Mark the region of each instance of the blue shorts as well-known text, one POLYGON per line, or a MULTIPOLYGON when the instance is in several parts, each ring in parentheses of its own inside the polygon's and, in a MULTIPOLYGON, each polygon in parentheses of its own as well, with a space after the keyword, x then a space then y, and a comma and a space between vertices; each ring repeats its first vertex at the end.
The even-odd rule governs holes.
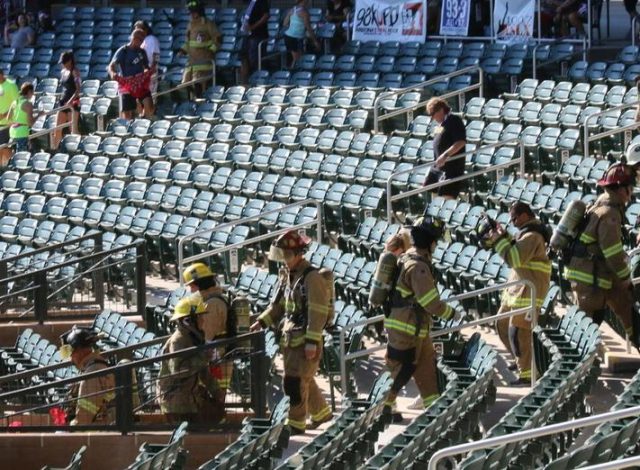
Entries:
POLYGON ((10 140, 10 143, 14 148, 16 152, 21 151, 28 151, 29 143, 29 139, 25 137, 23 138, 14 138, 10 140))

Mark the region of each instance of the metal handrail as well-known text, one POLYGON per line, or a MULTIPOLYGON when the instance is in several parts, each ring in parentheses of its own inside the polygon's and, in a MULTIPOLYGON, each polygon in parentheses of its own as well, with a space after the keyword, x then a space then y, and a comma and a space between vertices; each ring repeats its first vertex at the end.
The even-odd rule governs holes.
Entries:
POLYGON ((380 116, 379 111, 379 107, 381 100, 394 96, 398 96, 407 92, 422 89, 429 85, 441 82, 444 80, 458 76, 478 72, 479 74, 479 81, 477 84, 447 93, 447 97, 454 96, 474 90, 479 89, 479 97, 483 96, 484 77, 483 76, 484 72, 480 66, 471 66, 443 75, 427 80, 418 84, 392 91, 381 93, 375 100, 373 106, 374 113, 373 120, 374 133, 379 131, 379 121, 385 119, 404 113, 410 112, 417 108, 426 104, 426 102, 421 102, 412 106, 395 110, 380 116))
POLYGON ((428 470, 437 470, 437 464, 444 458, 483 449, 496 447, 507 444, 524 440, 529 440, 575 429, 631 417, 637 418, 640 413, 640 405, 635 407, 603 413, 565 422, 545 426, 537 428, 532 428, 514 433, 444 448, 435 452, 429 461, 428 470))
POLYGON ((464 158, 483 150, 500 147, 513 144, 517 144, 520 148, 520 156, 516 159, 511 160, 507 162, 493 165, 478 171, 467 173, 458 177, 449 179, 411 190, 394 195, 392 195, 392 183, 395 178, 400 175, 411 173, 417 170, 431 167, 435 165, 435 161, 419 165, 412 168, 396 172, 391 175, 387 181, 387 188, 386 192, 387 202, 387 220, 391 222, 393 215, 392 202, 426 192, 451 183, 464 180, 493 171, 496 171, 519 164, 521 175, 524 175, 525 167, 525 149, 524 142, 517 138, 507 140, 498 142, 477 148, 454 156, 448 159, 447 162, 464 158))
POLYGON ((640 101, 629 103, 623 103, 623 104, 608 108, 602 111, 588 115, 584 121, 583 136, 584 156, 589 157, 589 143, 598 139, 604 137, 640 127, 640 123, 634 123, 630 125, 593 135, 594 136, 589 136, 589 122, 596 118, 598 118, 611 112, 626 109, 633 107, 637 107, 640 105, 640 101))
POLYGON ((635 467, 640 464, 640 456, 634 456, 630 457, 605 463, 602 463, 585 467, 582 467, 582 470, 614 470, 626 468, 635 467))
MULTIPOLYGON (((55 131, 61 129, 67 128, 72 126, 72 121, 70 120, 62 124, 58 125, 51 128, 41 130, 31 134, 27 137, 29 141, 30 140, 49 134, 50 135, 55 131)), ((42 115, 48 117, 56 113, 72 108, 72 104, 66 104, 66 105, 53 109, 47 112, 42 115)), ((8 143, 0 145, 0 149, 11 148, 11 143, 8 143)), ((4 130, 11 127, 11 124, 6 126, 0 127, 0 130, 4 130)))
MULTIPOLYGON (((28 378, 38 375, 42 375, 60 369, 74 366, 72 360, 66 361, 30 369, 17 373, 0 376, 0 384, 11 382, 28 378)), ((140 342, 124 347, 107 350, 100 353, 103 357, 107 358, 136 350, 163 343, 168 339, 170 335, 166 335, 161 337, 157 337, 152 339, 140 342)))
POLYGON ((638 17, 636 16, 635 16, 632 18, 631 25, 632 47, 633 45, 635 48, 636 38, 635 27, 638 17))
POLYGON ((158 91, 151 96, 154 98, 168 94, 183 88, 189 87, 194 84, 205 81, 212 80, 214 87, 216 83, 216 64, 214 59, 213 64, 213 71, 211 75, 206 76, 193 79, 187 82, 181 83, 172 88, 168 89, 169 90, 158 91))
MULTIPOLYGON (((587 38, 577 39, 555 39, 539 38, 535 40, 539 43, 534 46, 532 57, 532 78, 537 79, 537 52, 538 48, 546 43, 558 44, 563 43, 573 43, 582 44, 582 51, 583 60, 586 61, 587 43, 587 38)), ((564 60, 578 55, 580 52, 574 52, 573 54, 552 60, 549 60, 540 64, 541 67, 550 64, 564 60)))
MULTIPOLYGON (((179 239, 178 244, 178 273, 183 272, 184 264, 192 262, 224 252, 274 237, 289 230, 307 227, 315 224, 317 228, 317 239, 320 244, 322 233, 322 206, 321 202, 315 199, 308 198, 308 199, 287 205, 280 208, 270 210, 259 214, 218 225, 210 229, 198 231, 179 239), (314 220, 276 231, 237 243, 197 254, 190 257, 184 258, 183 250, 185 243, 202 235, 214 233, 222 229, 231 227, 262 219, 264 216, 281 212, 293 207, 305 206, 312 204, 317 206, 317 216, 314 220)), ((180 286, 184 285, 184 281, 180 275, 180 286)))
MULTIPOLYGON (((531 294, 530 306, 528 306, 461 324, 456 326, 429 333, 431 339, 442 336, 468 328, 527 313, 531 313, 531 330, 533 331, 537 325, 538 319, 538 312, 536 306, 536 298, 537 294, 535 285, 530 280, 522 279, 480 289, 442 299, 446 304, 486 294, 514 286, 523 285, 529 287, 531 294)), ((347 361, 368 355, 386 348, 386 345, 379 345, 352 353, 346 353, 346 336, 348 331, 355 328, 380 322, 385 319, 385 315, 379 315, 346 325, 339 331, 340 360, 341 382, 343 395, 347 389, 347 380, 346 365, 347 361)), ((537 372, 535 362, 535 355, 531 357, 531 387, 533 388, 537 379, 537 372)), ((531 334, 531 350, 534 351, 534 335, 531 334)))

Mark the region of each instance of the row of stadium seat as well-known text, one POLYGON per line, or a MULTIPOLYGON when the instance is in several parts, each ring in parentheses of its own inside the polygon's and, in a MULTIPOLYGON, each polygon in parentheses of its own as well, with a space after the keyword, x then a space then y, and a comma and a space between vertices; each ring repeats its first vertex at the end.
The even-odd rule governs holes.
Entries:
POLYGON ((296 469, 324 468, 335 465, 353 468, 372 454, 379 433, 384 430, 388 422, 382 414, 384 399, 392 383, 389 373, 385 372, 377 377, 372 384, 370 393, 366 399, 354 399, 349 401, 345 409, 338 415, 327 429, 301 448, 283 463, 277 467, 279 470, 296 469))
MULTIPOLYGON (((555 455, 556 459, 545 466, 545 470, 561 470, 605 463, 628 456, 636 454, 637 450, 640 420, 636 418, 629 418, 602 424, 595 430, 593 435, 581 446, 562 456, 560 452, 555 455)), ((618 398, 611 411, 619 410, 640 405, 638 391, 640 384, 640 374, 636 374, 626 386, 623 392, 618 398)))
POLYGON ((284 424, 289 411, 289 398, 284 396, 272 411, 270 417, 266 419, 252 418, 245 421, 237 439, 222 451, 213 459, 201 465, 198 470, 230 470, 240 468, 250 469, 255 468, 272 468, 275 462, 282 455, 282 449, 287 447, 289 439, 289 428, 284 424))
MULTIPOLYGON (((530 393, 519 400, 495 426, 489 430, 487 437, 498 436, 544 425, 558 420, 582 416, 587 413, 584 401, 599 372, 599 364, 596 355, 600 339, 599 327, 582 312, 575 308, 568 310, 562 320, 555 325, 544 329, 539 327, 534 331, 536 348, 536 363, 543 375, 539 379, 530 393)), ((506 467, 512 462, 526 467, 534 465, 545 458, 544 450, 550 443, 551 439, 537 439, 532 441, 522 441, 509 444, 490 450, 479 450, 471 453, 460 465, 466 470, 506 467)))
POLYGON ((467 440, 470 434, 477 431, 479 416, 488 404, 495 400, 495 388, 493 384, 496 353, 476 333, 465 343, 463 351, 458 351, 446 342, 443 356, 438 362, 439 375, 446 382, 441 389, 441 395, 427 410, 411 421, 406 428, 363 465, 355 468, 395 470, 425 466, 431 456, 440 446, 461 443, 467 440))

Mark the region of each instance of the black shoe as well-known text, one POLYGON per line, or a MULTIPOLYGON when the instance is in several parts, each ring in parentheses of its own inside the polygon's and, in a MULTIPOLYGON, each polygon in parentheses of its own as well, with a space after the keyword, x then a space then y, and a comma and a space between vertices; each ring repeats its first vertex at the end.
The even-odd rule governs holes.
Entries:
POLYGON ((512 371, 516 371, 518 368, 518 367, 517 363, 513 362, 512 362, 508 364, 508 370, 512 371))
POLYGON ((382 413, 387 417, 389 417, 391 423, 396 423, 394 424, 400 423, 403 421, 403 417, 399 412, 395 411, 394 411, 392 407, 388 405, 384 405, 382 413))
POLYGON ((305 430, 301 429, 291 426, 288 426, 290 427, 290 435, 294 436, 295 435, 303 435, 305 434, 305 430))
POLYGON ((509 382, 509 385, 514 387, 530 385, 531 381, 530 379, 522 378, 518 378, 509 382))

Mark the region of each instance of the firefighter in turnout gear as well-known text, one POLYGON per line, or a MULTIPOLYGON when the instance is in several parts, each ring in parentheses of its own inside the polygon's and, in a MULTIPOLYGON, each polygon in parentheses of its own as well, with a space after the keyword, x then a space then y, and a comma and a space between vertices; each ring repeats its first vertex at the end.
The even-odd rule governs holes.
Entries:
MULTIPOLYGON (((180 52, 188 56, 188 62, 184 69, 183 84, 195 79, 207 77, 211 75, 213 70, 213 62, 220 43, 221 36, 214 22, 207 19, 204 13, 204 8, 199 0, 189 0, 187 6, 191 15, 191 20, 188 24, 185 43, 181 48, 180 52)), ((192 89, 196 98, 200 98, 207 87, 210 80, 195 83, 192 89)))
MULTIPOLYGON (((489 235, 487 247, 493 246, 495 250, 505 261, 511 269, 507 282, 522 280, 528 280, 534 285, 536 293, 535 304, 538 314, 549 289, 552 265, 546 251, 550 236, 548 228, 538 220, 528 204, 521 202, 515 202, 510 209, 510 220, 519 231, 514 239, 499 224, 489 235)), ((497 326, 499 336, 504 345, 517 359, 518 378, 510 384, 514 385, 524 385, 530 383, 532 358, 531 343, 531 314, 527 313, 499 320, 497 326)), ((498 314, 531 306, 531 289, 525 285, 516 285, 503 290, 501 305, 498 314)))
MULTIPOLYGON (((115 422, 115 381, 113 375, 106 375, 80 381, 77 391, 72 389, 71 395, 77 398, 75 409, 71 414, 75 415, 70 417, 70 425, 109 424, 115 422)), ((72 329, 61 336, 60 356, 64 360, 70 359, 82 374, 99 371, 108 368, 108 363, 95 349, 95 344, 100 337, 90 328, 79 327, 74 325, 72 329)))
POLYGON ((628 257, 623 247, 622 238, 622 226, 625 215, 625 208, 631 199, 635 182, 635 171, 631 166, 623 164, 613 164, 597 184, 605 190, 597 199, 593 205, 587 209, 585 227, 574 242, 570 261, 564 272, 565 278, 570 281, 577 305, 588 314, 599 324, 604 320, 607 307, 619 317, 633 342, 637 342, 633 329, 633 314, 634 302, 628 257))
MULTIPOLYGON (((193 302, 202 301, 206 309, 203 314, 198 316, 198 324, 203 333, 205 341, 212 341, 228 337, 231 333, 227 330, 229 311, 229 307, 223 296, 222 288, 218 284, 214 273, 204 263, 195 263, 184 270, 183 275, 184 281, 194 295, 193 302)), ((218 383, 219 389, 219 399, 224 402, 231 380, 233 365, 232 361, 220 362, 218 383)), ((219 361, 225 354, 225 348, 210 349, 211 361, 219 361)))
MULTIPOLYGON (((413 246, 402 255, 398 262, 400 268, 395 288, 391 293, 391 307, 389 316, 385 318, 384 325, 388 339, 386 361, 394 380, 385 402, 384 413, 391 414, 398 394, 413 376, 419 390, 425 409, 439 397, 436 370, 436 356, 429 334, 432 316, 437 316, 445 320, 451 318, 453 314, 452 308, 441 300, 432 271, 432 256, 437 240, 443 236, 443 224, 438 220, 428 217, 416 221, 410 232, 413 246)), ((394 412, 394 421, 400 421, 402 416, 394 412)))
MULTIPOLYGON (((193 423, 213 424, 219 422, 224 416, 224 402, 218 401, 217 384, 209 372, 209 363, 208 350, 195 352, 186 356, 173 357, 162 362, 156 386, 158 401, 162 411, 169 422, 174 424, 186 421, 193 423)), ((198 325, 198 318, 206 313, 206 308, 199 298, 193 296, 179 301, 170 320, 175 323, 176 329, 163 347, 162 354, 168 354, 204 344, 204 334, 198 325)))
POLYGON ((251 327, 253 331, 276 325, 284 318, 281 343, 284 359, 284 371, 283 386, 285 394, 290 397, 290 408, 288 422, 293 434, 303 434, 307 428, 314 429, 323 423, 332 419, 332 412, 315 380, 322 354, 323 340, 323 330, 327 323, 333 300, 329 296, 325 280, 317 269, 313 268, 303 256, 310 239, 292 229, 280 236, 271 246, 269 256, 270 260, 284 263, 277 292, 270 305, 251 327), (308 426, 306 421, 309 414, 312 422, 308 426))

